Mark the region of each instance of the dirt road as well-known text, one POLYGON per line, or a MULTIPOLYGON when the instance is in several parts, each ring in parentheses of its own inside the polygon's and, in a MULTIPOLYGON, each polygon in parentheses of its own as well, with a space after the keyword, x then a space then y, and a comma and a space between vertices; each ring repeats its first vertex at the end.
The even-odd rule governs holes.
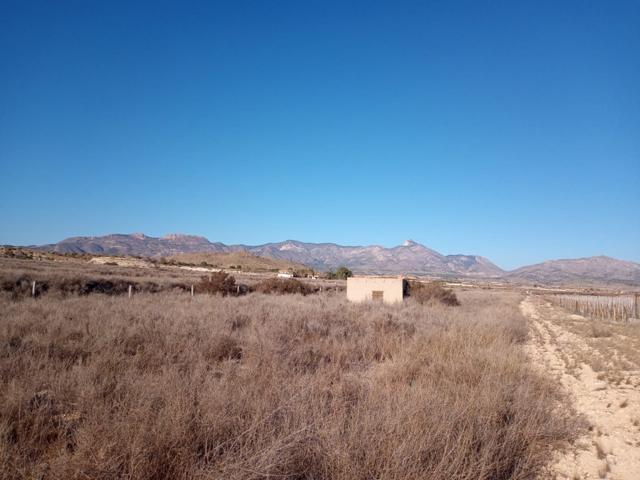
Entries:
POLYGON ((593 320, 570 314, 538 297, 528 296, 520 305, 522 313, 530 319, 530 339, 527 349, 537 368, 557 378, 573 399, 576 410, 586 418, 590 425, 589 432, 581 438, 570 452, 556 455, 548 477, 559 479, 595 479, 640 480, 640 366, 637 361, 635 337, 625 336, 626 331, 618 331, 616 326, 593 325, 593 320))

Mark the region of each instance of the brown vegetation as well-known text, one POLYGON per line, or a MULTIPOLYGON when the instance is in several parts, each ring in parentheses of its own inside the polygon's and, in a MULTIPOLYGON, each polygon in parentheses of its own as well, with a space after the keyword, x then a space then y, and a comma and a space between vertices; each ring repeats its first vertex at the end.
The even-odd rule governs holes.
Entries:
POLYGON ((440 303, 449 306, 459 306, 460 303, 455 293, 450 289, 445 288, 441 282, 434 281, 434 282, 425 283, 414 281, 409 281, 409 296, 419 303, 421 304, 432 303, 440 303))
MULTIPOLYGON (((127 293, 130 285, 135 293, 156 293, 169 290, 185 290, 189 287, 183 283, 172 283, 163 285, 153 282, 139 282, 128 279, 114 279, 58 276, 48 276, 43 280, 37 279, 35 289, 35 296, 49 295, 58 296, 99 294, 114 295, 121 295, 127 293)), ((0 281, 0 292, 8 294, 13 300, 33 296, 32 283, 36 276, 24 275, 5 275, 0 281)))
POLYGON ((517 309, 517 298, 480 292, 464 294, 460 308, 450 309, 430 303, 429 309, 410 301, 398 306, 348 304, 341 294, 270 296, 255 293, 241 297, 174 294, 141 294, 130 299, 103 295, 57 298, 53 296, 16 301, 0 294, 0 478, 86 479, 269 479, 532 479, 549 458, 550 449, 571 438, 574 422, 554 384, 529 370, 521 345, 528 329, 517 309))
POLYGON ((225 295, 246 293, 246 287, 241 287, 237 285, 234 277, 224 272, 214 272, 207 276, 203 276, 200 281, 195 287, 195 290, 199 293, 218 294, 225 295))
POLYGON ((316 292, 317 290, 298 280, 291 278, 279 279, 281 278, 271 278, 260 281, 252 287, 257 292, 267 294, 296 294, 307 295, 316 292))

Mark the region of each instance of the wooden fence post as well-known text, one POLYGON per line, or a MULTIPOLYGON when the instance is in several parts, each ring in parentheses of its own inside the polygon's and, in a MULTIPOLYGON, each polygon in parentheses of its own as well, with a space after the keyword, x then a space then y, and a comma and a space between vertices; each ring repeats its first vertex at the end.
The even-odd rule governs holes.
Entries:
POLYGON ((131 298, 132 296, 132 285, 129 285, 128 288, 128 298, 131 298))
POLYGON ((36 280, 32 281, 32 297, 34 297, 35 299, 36 291, 36 280))
POLYGON ((191 297, 195 296, 194 295, 194 285, 191 285, 191 297))
POLYGON ((639 300, 640 294, 636 293, 635 292, 634 299, 634 316, 636 319, 640 319, 640 304, 639 300))

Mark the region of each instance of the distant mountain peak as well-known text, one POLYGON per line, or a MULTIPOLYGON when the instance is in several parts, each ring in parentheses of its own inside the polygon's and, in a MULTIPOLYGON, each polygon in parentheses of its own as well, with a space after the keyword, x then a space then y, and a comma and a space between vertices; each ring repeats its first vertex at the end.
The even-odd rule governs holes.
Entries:
POLYGON ((282 251, 303 251, 304 249, 300 244, 300 242, 289 240, 287 240, 280 245, 279 250, 282 251))
POLYGON ((419 245, 418 243, 410 239, 406 239, 402 244, 402 246, 407 247, 415 246, 419 245))

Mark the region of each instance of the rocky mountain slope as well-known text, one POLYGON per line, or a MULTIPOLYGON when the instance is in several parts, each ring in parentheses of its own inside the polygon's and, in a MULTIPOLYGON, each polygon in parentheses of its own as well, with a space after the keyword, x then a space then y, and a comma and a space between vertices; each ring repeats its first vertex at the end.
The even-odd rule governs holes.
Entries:
POLYGON ((343 264, 355 272, 389 274, 400 273, 463 276, 471 275, 492 277, 501 275, 503 271, 484 257, 469 255, 443 255, 420 244, 409 240, 399 246, 388 248, 377 246, 343 246, 331 243, 316 244, 289 240, 284 242, 267 244, 249 248, 252 253, 262 256, 284 259, 301 263, 323 270, 335 268, 343 264))
POLYGON ((508 273, 505 278, 533 283, 550 284, 569 284, 600 283, 623 284, 640 285, 640 264, 604 256, 598 256, 587 258, 552 260, 529 266, 519 268, 508 273))
POLYGON ((157 257, 168 256, 181 253, 208 252, 224 253, 229 251, 227 246, 221 243, 212 243, 204 237, 178 234, 170 234, 160 238, 147 236, 141 233, 132 234, 114 234, 97 237, 71 237, 54 244, 44 245, 37 248, 53 251, 59 253, 84 253, 108 255, 133 255, 149 257, 157 257))
POLYGON ((402 245, 390 248, 378 246, 343 246, 331 243, 306 243, 293 240, 256 246, 238 245, 226 245, 218 242, 212 243, 203 237, 173 234, 158 238, 139 234, 114 234, 100 237, 71 237, 55 244, 45 245, 37 248, 63 253, 86 253, 104 255, 133 255, 153 257, 170 256, 182 253, 226 253, 242 251, 262 257, 284 260, 309 266, 321 270, 334 269, 343 265, 358 273, 398 274, 428 274, 446 276, 466 276, 497 277, 505 272, 485 258, 473 255, 443 255, 422 245, 412 241, 407 241, 402 245))

